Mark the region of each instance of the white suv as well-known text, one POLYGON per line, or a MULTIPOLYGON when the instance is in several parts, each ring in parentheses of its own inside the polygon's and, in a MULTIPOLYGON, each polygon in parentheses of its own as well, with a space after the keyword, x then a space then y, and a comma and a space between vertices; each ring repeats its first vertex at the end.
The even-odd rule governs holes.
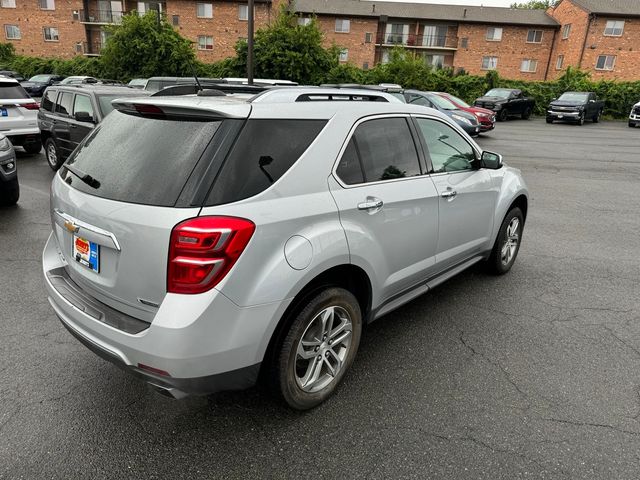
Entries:
POLYGON ((528 192, 518 170, 503 165, 499 155, 483 151, 448 117, 430 108, 389 102, 374 94, 301 90, 295 99, 291 89, 284 104, 270 102, 280 95, 271 93, 248 100, 206 96, 129 98, 113 101, 116 109, 79 145, 53 179, 51 197, 53 231, 43 252, 43 269, 51 305, 65 327, 87 347, 174 397, 252 386, 261 375, 292 408, 307 409, 319 404, 335 390, 355 357, 364 325, 390 312, 477 262, 486 261, 491 272, 506 273, 512 266, 519 249, 528 206, 528 192))
POLYGON ((38 127, 37 116, 39 106, 22 87, 17 80, 8 77, 0 76, 0 133, 4 134, 11 141, 14 146, 21 146, 29 153, 36 153, 40 152, 42 146, 41 142, 40 131, 38 127))

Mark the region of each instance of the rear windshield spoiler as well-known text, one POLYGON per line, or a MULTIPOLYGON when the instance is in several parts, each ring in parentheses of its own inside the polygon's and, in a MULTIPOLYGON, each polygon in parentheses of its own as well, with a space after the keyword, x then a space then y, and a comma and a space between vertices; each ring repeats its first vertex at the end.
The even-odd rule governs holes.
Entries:
POLYGON ((182 105, 167 105, 142 102, 134 102, 122 100, 114 100, 112 104, 114 108, 123 113, 131 115, 151 118, 171 120, 210 121, 229 119, 246 118, 246 115, 238 115, 223 111, 210 109, 192 108, 182 105))

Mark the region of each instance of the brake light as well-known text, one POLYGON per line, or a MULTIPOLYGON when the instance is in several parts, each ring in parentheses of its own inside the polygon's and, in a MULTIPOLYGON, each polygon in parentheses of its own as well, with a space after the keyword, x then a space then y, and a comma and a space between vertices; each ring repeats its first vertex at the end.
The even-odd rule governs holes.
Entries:
POLYGON ((39 110, 40 106, 38 103, 34 102, 30 103, 22 104, 20 106, 28 110, 39 110))
POLYGON ((245 249, 255 230, 255 223, 242 218, 218 216, 206 216, 194 218, 183 222, 174 227, 171 234, 168 263, 167 282, 167 289, 168 293, 196 294, 210 290, 224 278, 245 249))

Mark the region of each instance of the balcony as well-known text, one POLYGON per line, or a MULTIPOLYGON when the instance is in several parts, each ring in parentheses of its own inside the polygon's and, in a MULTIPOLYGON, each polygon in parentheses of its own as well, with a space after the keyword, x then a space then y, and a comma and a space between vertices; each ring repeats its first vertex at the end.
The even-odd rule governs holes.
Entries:
POLYGON ((82 48, 84 56, 100 56, 103 45, 103 43, 99 41, 95 42, 82 42, 82 48))
POLYGON ((117 24, 121 24, 124 12, 113 11, 109 10, 79 10, 79 22, 87 24, 95 24, 102 25, 117 24))
POLYGON ((426 35, 408 34, 386 33, 377 35, 376 44, 382 46, 393 46, 398 45, 410 48, 456 50, 458 45, 458 37, 447 35, 426 35))

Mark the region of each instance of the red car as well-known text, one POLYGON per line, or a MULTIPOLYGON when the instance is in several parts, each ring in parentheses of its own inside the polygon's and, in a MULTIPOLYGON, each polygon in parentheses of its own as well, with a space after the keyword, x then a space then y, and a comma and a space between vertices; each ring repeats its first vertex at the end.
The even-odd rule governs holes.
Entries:
POLYGON ((477 117, 481 127, 481 132, 487 132, 495 129, 496 115, 494 111, 479 107, 471 106, 459 98, 444 92, 437 92, 437 95, 441 96, 447 99, 460 109, 476 116, 477 117))

